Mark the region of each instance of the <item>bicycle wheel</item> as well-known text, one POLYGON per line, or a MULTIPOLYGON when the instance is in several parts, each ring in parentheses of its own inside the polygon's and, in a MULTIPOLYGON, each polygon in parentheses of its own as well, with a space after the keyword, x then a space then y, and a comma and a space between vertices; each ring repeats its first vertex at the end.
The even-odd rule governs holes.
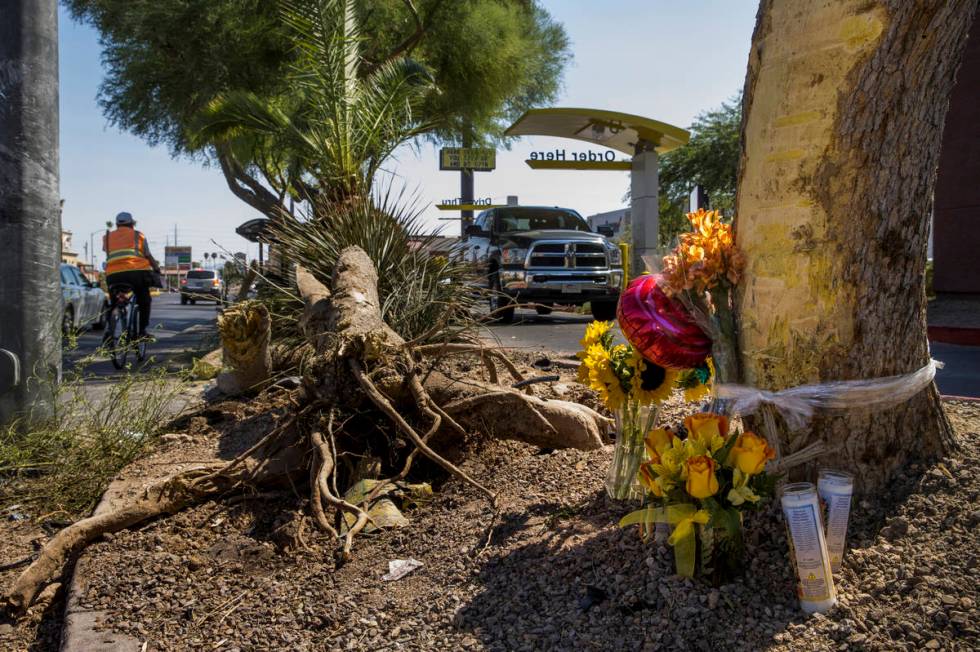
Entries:
POLYGON ((110 326, 112 327, 107 326, 107 342, 112 363, 116 369, 124 369, 129 348, 128 327, 128 313, 125 305, 122 306, 113 309, 110 318, 110 326))
POLYGON ((131 305, 129 320, 129 330, 130 342, 135 343, 135 352, 137 361, 143 361, 146 356, 146 340, 139 335, 139 308, 135 303, 131 305))

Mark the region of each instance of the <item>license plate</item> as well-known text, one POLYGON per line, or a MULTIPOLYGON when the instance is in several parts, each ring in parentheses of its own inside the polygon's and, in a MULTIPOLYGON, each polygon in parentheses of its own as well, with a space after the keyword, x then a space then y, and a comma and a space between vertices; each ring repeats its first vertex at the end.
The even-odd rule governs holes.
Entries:
POLYGON ((577 284, 562 284, 561 290, 562 294, 579 294, 582 290, 581 285, 577 284))

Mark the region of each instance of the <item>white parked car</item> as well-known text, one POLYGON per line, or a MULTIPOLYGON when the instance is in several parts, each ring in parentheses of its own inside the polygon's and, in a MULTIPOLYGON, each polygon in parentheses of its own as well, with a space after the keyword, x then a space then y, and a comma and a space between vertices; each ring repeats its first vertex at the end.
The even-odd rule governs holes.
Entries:
POLYGON ((100 328, 104 325, 104 318, 108 300, 106 294, 99 285, 88 281, 77 267, 63 262, 60 266, 60 275, 63 303, 63 313, 62 330, 66 333, 72 330, 82 330, 92 326, 100 328))
POLYGON ((181 280, 181 304, 185 305, 189 302, 194 305, 197 300, 212 300, 219 304, 222 300, 223 290, 222 281, 218 273, 212 270, 193 269, 188 271, 186 277, 181 280))

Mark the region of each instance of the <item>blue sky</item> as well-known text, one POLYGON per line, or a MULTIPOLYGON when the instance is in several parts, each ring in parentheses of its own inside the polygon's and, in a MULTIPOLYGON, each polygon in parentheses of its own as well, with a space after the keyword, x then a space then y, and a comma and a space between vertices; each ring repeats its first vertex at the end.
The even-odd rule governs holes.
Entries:
MULTIPOLYGON (((543 4, 567 28, 575 58, 565 74, 564 92, 556 105, 622 110, 686 128, 697 113, 715 107, 738 91, 743 83, 757 2, 753 0, 544 0, 543 4)), ((173 242, 175 225, 179 244, 190 244, 198 261, 203 251, 219 251, 210 240, 214 239, 227 249, 257 255, 257 250, 233 232, 236 225, 259 215, 231 194, 219 171, 185 160, 172 160, 164 147, 153 148, 108 124, 95 100, 103 76, 97 32, 73 22, 62 10, 60 30, 61 117, 61 193, 65 203, 62 226, 74 232, 74 250, 84 254, 83 244, 120 210, 132 211, 160 259, 165 244, 173 242)), ((629 182, 627 172, 532 171, 524 162, 530 152, 558 148, 586 150, 585 143, 551 138, 526 138, 513 141, 510 150, 498 152, 496 172, 476 174, 476 196, 503 200, 506 195, 518 195, 522 203, 569 206, 584 215, 620 207, 629 182)), ((385 167, 426 205, 459 195, 459 173, 440 172, 434 147, 401 148, 385 167)), ((438 221, 449 215, 429 206, 425 212, 428 223, 454 233, 455 223, 438 221)))

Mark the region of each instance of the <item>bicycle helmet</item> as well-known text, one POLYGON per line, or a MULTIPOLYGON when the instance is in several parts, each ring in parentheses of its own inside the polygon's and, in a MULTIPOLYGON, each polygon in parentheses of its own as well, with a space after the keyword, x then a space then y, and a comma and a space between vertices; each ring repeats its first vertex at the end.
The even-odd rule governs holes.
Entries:
POLYGON ((115 222, 117 226, 124 226, 122 225, 130 226, 136 222, 130 212, 121 212, 116 215, 115 222))

